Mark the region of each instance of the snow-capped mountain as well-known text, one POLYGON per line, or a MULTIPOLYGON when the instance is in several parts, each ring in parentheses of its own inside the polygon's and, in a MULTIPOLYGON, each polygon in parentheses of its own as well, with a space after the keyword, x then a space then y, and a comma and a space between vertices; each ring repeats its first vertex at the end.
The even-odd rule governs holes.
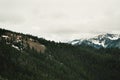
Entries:
POLYGON ((77 39, 70 42, 69 43, 73 45, 87 45, 97 48, 101 48, 101 47, 105 48, 109 48, 113 47, 116 48, 116 47, 120 48, 120 35, 118 34, 110 34, 106 33, 108 34, 104 34, 96 36, 92 38, 86 39, 77 39))

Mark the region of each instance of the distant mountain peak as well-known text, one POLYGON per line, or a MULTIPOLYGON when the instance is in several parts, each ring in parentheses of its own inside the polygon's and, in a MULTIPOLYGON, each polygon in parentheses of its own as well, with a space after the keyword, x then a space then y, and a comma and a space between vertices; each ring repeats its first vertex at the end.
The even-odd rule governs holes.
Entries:
POLYGON ((115 34, 105 33, 107 34, 102 34, 95 37, 99 39, 108 38, 112 40, 116 40, 116 39, 120 38, 120 35, 119 34, 115 34))
POLYGON ((105 47, 104 48, 116 47, 120 48, 120 42, 119 38, 120 40, 120 35, 118 34, 113 34, 107 33, 105 34, 101 34, 92 38, 86 39, 77 39, 70 42, 70 44, 75 45, 87 45, 97 48, 105 47))

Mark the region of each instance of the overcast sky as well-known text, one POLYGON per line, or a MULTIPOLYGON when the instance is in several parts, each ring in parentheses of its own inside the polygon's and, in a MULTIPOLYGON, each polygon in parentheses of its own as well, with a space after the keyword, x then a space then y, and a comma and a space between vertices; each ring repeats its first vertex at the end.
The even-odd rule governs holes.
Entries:
POLYGON ((120 34, 120 0, 0 0, 0 27, 3 28, 19 32, 27 33, 31 34, 48 39, 58 41, 67 41, 75 39, 83 38, 87 38, 93 36, 97 34, 106 33, 116 33, 120 34))

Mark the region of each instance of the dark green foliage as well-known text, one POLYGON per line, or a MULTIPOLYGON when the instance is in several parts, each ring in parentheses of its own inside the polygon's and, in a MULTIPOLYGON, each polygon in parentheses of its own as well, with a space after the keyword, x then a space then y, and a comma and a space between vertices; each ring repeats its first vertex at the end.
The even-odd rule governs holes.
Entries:
POLYGON ((31 38, 31 37, 43 44, 47 47, 47 49, 45 53, 39 53, 34 50, 35 49, 30 49, 29 46, 23 51, 19 51, 15 49, 9 45, 6 45, 4 41, 1 41, 0 44, 0 80, 44 80, 120 80, 120 49, 115 49, 111 48, 107 49, 98 49, 100 50, 87 46, 73 46, 69 44, 61 43, 56 43, 53 41, 48 41, 44 39, 31 36, 32 35, 26 35, 31 38))

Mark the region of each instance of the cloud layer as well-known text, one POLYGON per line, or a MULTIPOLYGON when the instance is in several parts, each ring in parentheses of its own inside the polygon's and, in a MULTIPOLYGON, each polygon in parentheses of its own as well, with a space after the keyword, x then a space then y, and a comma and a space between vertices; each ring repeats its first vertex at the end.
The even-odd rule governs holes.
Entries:
POLYGON ((120 8, 119 10, 120 4, 119 6, 120 2, 119 0, 0 0, 0 27, 21 32, 28 33, 35 35, 44 37, 48 39, 59 41, 64 41, 71 40, 77 38, 88 37, 92 36, 96 34, 103 33, 119 33, 120 35, 120 8))

